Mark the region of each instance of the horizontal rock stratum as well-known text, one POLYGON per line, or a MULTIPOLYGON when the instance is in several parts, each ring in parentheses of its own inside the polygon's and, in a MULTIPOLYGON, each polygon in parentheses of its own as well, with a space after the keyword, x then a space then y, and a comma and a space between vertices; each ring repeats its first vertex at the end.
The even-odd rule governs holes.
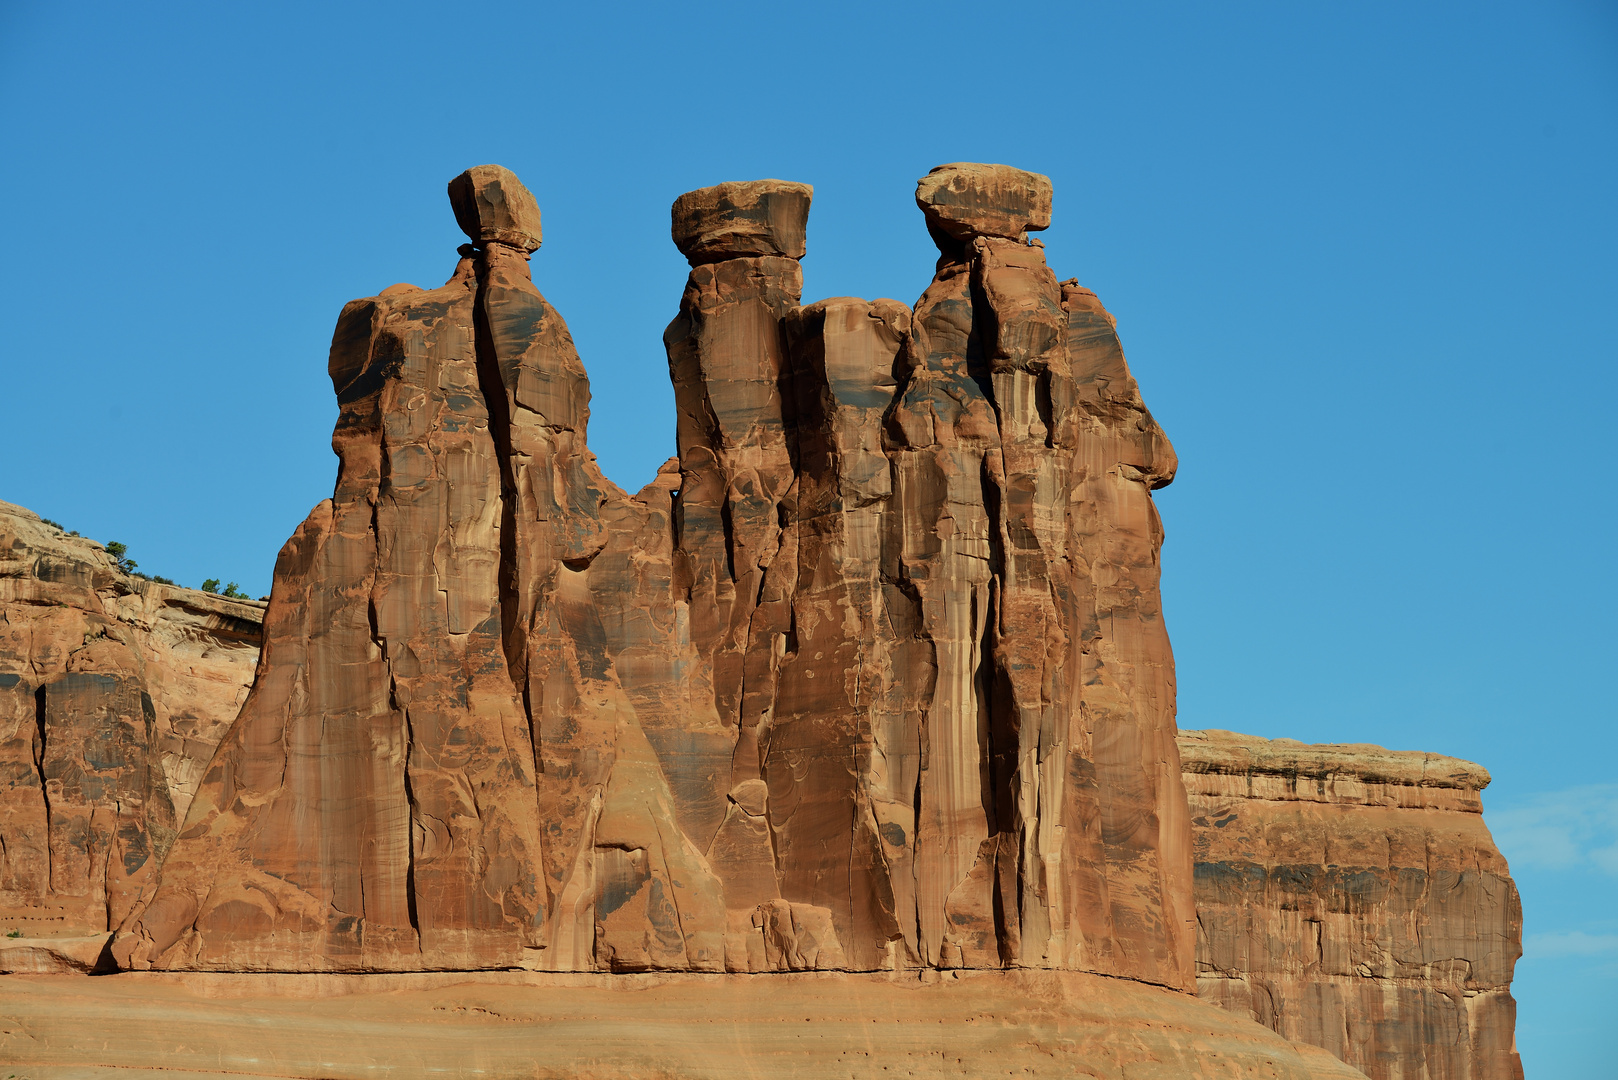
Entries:
POLYGON ((478 165, 448 185, 455 218, 470 241, 442 288, 396 285, 342 309, 327 365, 339 406, 337 485, 280 551, 268 609, 127 579, 101 550, 0 503, 0 722, 3 913, 45 921, 72 906, 77 936, 0 945, 0 971, 122 966, 104 980, 17 976, 0 1057, 42 1070, 164 1067, 256 1075, 359 1075, 407 1063, 456 1075, 783 1076, 986 1074, 1322 1078, 1361 1075, 1308 1042, 1380 1076, 1510 1076, 1510 965, 1521 929, 1514 892, 1476 812, 1483 770, 1447 759, 1176 731, 1174 670, 1157 588, 1162 529, 1151 498, 1178 464, 1126 365, 1112 319, 1092 292, 1055 276, 1034 233, 1051 223, 1051 181, 1009 166, 956 162, 921 178, 915 198, 941 258, 919 301, 800 298, 812 187, 779 179, 722 183, 674 201, 670 236, 692 267, 664 340, 677 409, 673 458, 633 496, 605 479, 587 445, 590 386, 565 323, 533 285, 529 260, 541 245, 540 205, 509 169, 478 165), (181 1058, 151 1036, 177 1023, 188 1033, 181 1058))
POLYGON ((1479 765, 1435 754, 1389 751, 1373 745, 1314 745, 1215 731, 1185 731, 1179 737, 1195 837, 1199 995, 1250 1015, 1288 1038, 1324 1047, 1376 1080, 1412 1076, 1506 1080, 1523 1076, 1513 1040, 1516 1005, 1509 988, 1522 937, 1522 906, 1504 861, 1483 822, 1480 794, 1491 778, 1479 765))

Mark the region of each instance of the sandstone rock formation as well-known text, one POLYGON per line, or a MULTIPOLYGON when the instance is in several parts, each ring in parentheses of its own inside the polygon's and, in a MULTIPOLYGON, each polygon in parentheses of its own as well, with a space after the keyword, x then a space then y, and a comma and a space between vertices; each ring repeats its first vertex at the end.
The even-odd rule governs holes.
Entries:
POLYGON ((1523 1075, 1514 1044, 1515 1003, 1508 988, 1521 947, 1522 915, 1518 893, 1482 819, 1480 794, 1490 775, 1476 764, 1432 754, 1392 752, 1370 745, 1317 746, 1216 731, 1187 731, 1179 738, 1195 836, 1198 994, 1256 1019, 1291 1040, 1319 1045, 1378 1080, 1417 1076, 1441 1080, 1505 1080, 1523 1075))
MULTIPOLYGON (((0 940, 6 954, 38 953, 40 964, 91 965, 167 851, 214 746, 234 717, 253 677, 263 605, 141 580, 125 574, 99 544, 68 535, 21 507, 0 502, 0 928, 21 938, 0 940)), ((0 968, 17 962, 0 957, 0 968)))
POLYGON ((725 184, 683 195, 672 208, 672 236, 693 267, 666 343, 678 409, 675 459, 633 498, 604 479, 585 444, 589 387, 564 323, 532 285, 527 259, 541 240, 537 204, 508 170, 482 165, 449 185, 457 220, 472 241, 445 287, 396 286, 343 310, 329 366, 342 414, 332 441, 342 463, 336 492, 296 533, 278 560, 259 680, 209 769, 163 873, 114 949, 125 966, 348 971, 493 968, 733 971, 1037 966, 1083 970, 1190 988, 1193 944, 1189 834, 1174 735, 1172 662, 1156 596, 1160 529, 1148 492, 1173 478, 1174 453, 1140 401, 1106 312, 1088 290, 1056 280, 1028 232, 1050 221, 1050 182, 1007 166, 946 165, 921 180, 916 198, 942 256, 919 305, 846 299, 799 305, 810 187, 776 180, 725 184))
POLYGON ((920 300, 800 299, 811 187, 777 180, 719 184, 676 199, 670 231, 692 270, 664 339, 677 407, 673 458, 634 496, 604 478, 587 446, 590 386, 565 323, 534 286, 528 262, 542 240, 538 202, 508 169, 478 165, 448 185, 455 218, 470 240, 442 288, 397 285, 342 309, 327 365, 339 403, 337 485, 281 550, 269 607, 131 579, 103 550, 0 502, 0 917, 31 936, 0 942, 0 970, 134 969, 90 993, 42 975, 0 1026, 0 1057, 44 1068, 138 1067, 170 1051, 146 1044, 152 1007, 196 1027, 190 1070, 325 1076, 439 1052, 447 1074, 535 1075, 526 1026, 543 1023, 558 1075, 682 1075, 981 1074, 1004 1067, 1039 1075, 1351 1077, 1318 1046, 1376 1078, 1519 1078, 1509 983, 1522 932, 1518 896, 1480 818, 1484 770, 1452 758, 1174 730, 1175 678, 1157 590, 1162 531, 1150 492, 1172 481, 1177 459, 1128 371, 1112 319, 1092 292, 1052 274, 1034 233, 1051 223, 1050 181, 1008 166, 956 163, 922 177, 915 198, 941 257, 920 300), (199 986, 288 1026, 268 1043, 190 994, 199 986), (287 998, 356 995, 338 1026, 287 998), (605 1037, 601 1016, 663 1032, 648 1045, 605 1037), (455 1040, 500 1041, 469 1018, 488 1014, 518 1041, 485 1053, 455 1040), (70 1032, 81 1013, 114 1033, 97 1052, 70 1032))

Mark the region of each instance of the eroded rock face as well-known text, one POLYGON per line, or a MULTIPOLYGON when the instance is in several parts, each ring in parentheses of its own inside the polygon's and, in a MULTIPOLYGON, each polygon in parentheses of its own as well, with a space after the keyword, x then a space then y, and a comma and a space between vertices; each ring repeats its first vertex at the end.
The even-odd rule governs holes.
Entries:
MULTIPOLYGON (((62 532, 21 507, 0 502, 0 924, 27 942, 103 938, 130 913, 140 890, 154 875, 196 790, 203 766, 244 699, 256 664, 263 605, 146 581, 123 574, 101 545, 62 532)), ((44 955, 49 945, 30 945, 44 955)))
POLYGON ((1198 992, 1202 997, 1255 1018, 1289 1039, 1321 1046, 1377 1080, 1414 1076, 1460 1080, 1521 1078, 1523 1072, 1514 1047, 1515 1003, 1508 988, 1521 947, 1522 914, 1518 893, 1482 819, 1480 793, 1490 776, 1478 765, 1433 754, 1393 752, 1369 745, 1316 746, 1218 731, 1187 731, 1179 736, 1195 836, 1198 992))
POLYGON ((918 182, 917 203, 924 213, 930 231, 942 246, 947 240, 964 246, 979 236, 1025 241, 1027 232, 1048 229, 1051 220, 1053 189, 1048 177, 1002 165, 955 163, 936 167, 918 182))
POLYGON ((918 305, 844 298, 800 304, 809 186, 767 179, 682 195, 672 208, 672 236, 693 267, 665 341, 678 410, 674 459, 635 497, 604 479, 586 445, 589 387, 566 327, 528 275, 538 215, 510 172, 480 166, 450 184, 457 219, 473 242, 442 289, 397 286, 343 310, 329 366, 340 404, 338 487, 289 541, 278 563, 259 680, 204 779, 161 875, 114 948, 125 966, 348 971, 527 966, 553 970, 769 971, 1037 967, 1092 971, 1188 989, 1193 980, 1190 835, 1174 733, 1173 667, 1157 597, 1159 526, 1149 492, 1173 479, 1175 455, 1142 403, 1105 310, 1088 290, 1057 280, 1025 233, 1049 223, 1050 182, 1003 166, 951 165, 922 179, 917 194, 942 257, 918 305))
POLYGON ((468 170, 451 182, 449 192, 458 225, 475 241, 504 244, 528 252, 539 249, 542 241, 541 212, 533 196, 511 171, 499 165, 481 165, 468 170))
POLYGON ((742 182, 730 182, 689 192, 677 199, 672 208, 672 235, 677 248, 694 264, 746 256, 777 256, 797 260, 806 252, 806 221, 813 193, 811 185, 777 180, 742 182))

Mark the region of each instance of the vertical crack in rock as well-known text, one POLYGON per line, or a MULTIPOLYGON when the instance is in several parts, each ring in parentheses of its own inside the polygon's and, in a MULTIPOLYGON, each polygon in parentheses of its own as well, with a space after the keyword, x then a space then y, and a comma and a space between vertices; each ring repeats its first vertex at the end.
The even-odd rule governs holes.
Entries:
MULTIPOLYGON (((511 439, 512 417, 489 324, 487 264, 481 259, 474 264, 478 270, 478 293, 473 306, 474 345, 479 388, 489 415, 489 429, 494 441, 500 479, 501 513, 497 583, 502 645, 511 681, 521 697, 532 736, 535 730, 527 674, 527 619, 533 614, 524 608, 519 590, 517 509, 518 503, 511 439)), ((464 254, 472 254, 469 244, 464 254)))
MULTIPOLYGON (((1021 958, 1023 925, 1029 926, 1031 944, 1043 953, 1049 934, 1048 902, 1035 883, 1023 881, 1036 857, 1034 834, 1039 818, 1039 749, 1053 725, 1053 681, 1063 669, 1061 626, 1054 593, 1063 586, 1065 544, 1051 506, 1068 483, 1067 463, 1054 451, 1051 429, 1053 419, 1048 387, 1053 364, 1062 369, 1066 326, 1055 276, 1046 268, 1042 248, 1022 235, 1013 238, 979 235, 971 239, 973 306, 983 322, 983 350, 1000 443, 986 458, 984 488, 990 515, 991 560, 998 577, 992 651, 996 675, 995 724, 999 745, 993 763, 999 841, 995 871, 997 911, 1015 910, 1014 918, 1001 917, 1000 936, 1008 961, 1021 958)), ((1048 195, 1037 180, 1019 181, 1034 197, 1014 225, 1038 227, 1048 195)))
MULTIPOLYGON (((416 865, 420 847, 418 836, 425 838, 426 833, 425 826, 419 823, 421 808, 412 786, 410 771, 408 767, 404 770, 403 782, 406 801, 409 808, 407 861, 405 871, 405 896, 408 924, 417 936, 417 949, 421 949, 421 928, 417 907, 417 888, 416 865)), ((409 708, 399 709, 404 722, 405 746, 404 761, 410 762, 414 753, 415 743, 409 708)))
POLYGON ((53 876, 52 847, 47 838, 51 835, 51 802, 45 767, 47 747, 47 732, 46 687, 41 685, 34 690, 34 716, 36 728, 36 737, 34 743, 34 763, 38 782, 43 813, 43 825, 47 841, 43 844, 44 868, 43 880, 38 891, 42 894, 52 890, 53 876))

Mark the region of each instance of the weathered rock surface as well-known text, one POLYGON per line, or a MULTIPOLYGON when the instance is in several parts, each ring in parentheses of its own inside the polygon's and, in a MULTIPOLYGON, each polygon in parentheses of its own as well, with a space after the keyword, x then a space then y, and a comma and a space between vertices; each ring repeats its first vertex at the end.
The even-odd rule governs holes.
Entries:
POLYGON ((946 239, 962 246, 981 236, 1023 241, 1028 231, 1040 231, 1050 227, 1053 191, 1048 177, 1002 165, 955 163, 936 167, 918 182, 917 202, 925 215, 929 229, 942 246, 946 239))
POLYGON ((450 183, 450 196, 458 225, 474 241, 501 243, 529 252, 539 249, 542 241, 541 214, 535 198, 510 170, 498 165, 481 165, 468 170, 450 183))
POLYGON ((776 256, 800 260, 806 252, 806 222, 813 191, 811 185, 775 180, 724 183, 690 192, 678 198, 672 206, 672 233, 675 244, 693 265, 743 256, 776 256))
POLYGON ((138 579, 123 573, 100 544, 65 534, 22 507, 0 502, 0 929, 23 936, 0 941, 0 970, 78 968, 94 962, 110 931, 124 919, 170 845, 215 744, 234 718, 253 676, 264 605, 138 579))
POLYGON ((11 976, 0 1000, 0 1058, 11 1071, 39 1080, 117 1073, 133 1080, 187 1080, 226 1076, 338 1080, 389 1075, 526 1080, 587 1076, 597 1080, 797 1078, 1006 1076, 1127 1080, 1349 1080, 1362 1075, 1314 1047, 1292 1045, 1250 1020, 1165 989, 1072 972, 949 972, 922 983, 913 975, 786 975, 760 979, 698 974, 554 975, 537 973, 336 975, 126 973, 105 977, 11 976))
POLYGON ((1148 492, 1173 478, 1174 453, 1142 404, 1107 315, 1090 292, 1056 279, 1024 232, 1049 222, 1049 181, 1005 166, 952 165, 928 175, 917 190, 942 258, 919 304, 841 299, 799 305, 809 186, 773 180, 726 184, 680 197, 671 230, 693 269, 665 341, 679 409, 674 460, 634 498, 604 479, 586 445, 589 386, 564 322, 533 287, 526 257, 539 240, 537 208, 509 171, 479 166, 449 185, 458 222, 473 242, 445 287, 396 286, 343 310, 329 365, 342 413, 332 442, 342 462, 336 493, 295 534, 278 561, 259 680, 208 771, 163 871, 114 949, 124 966, 331 971, 472 969, 763 971, 1044 966, 1115 974, 1188 990, 1193 982, 1190 841, 1174 735, 1172 662, 1156 596, 1160 529, 1148 492))
POLYGON ((1523 1075, 1514 1045, 1515 1003, 1508 988, 1521 947, 1522 914, 1518 893, 1482 819, 1480 793, 1490 776, 1476 764, 1432 754, 1393 752, 1369 745, 1320 746, 1213 731, 1187 731, 1179 738, 1195 836, 1198 988, 1200 996, 1255 1018, 1291 1040, 1319 1045, 1378 1080, 1417 1076, 1441 1080, 1503 1080, 1523 1075))

